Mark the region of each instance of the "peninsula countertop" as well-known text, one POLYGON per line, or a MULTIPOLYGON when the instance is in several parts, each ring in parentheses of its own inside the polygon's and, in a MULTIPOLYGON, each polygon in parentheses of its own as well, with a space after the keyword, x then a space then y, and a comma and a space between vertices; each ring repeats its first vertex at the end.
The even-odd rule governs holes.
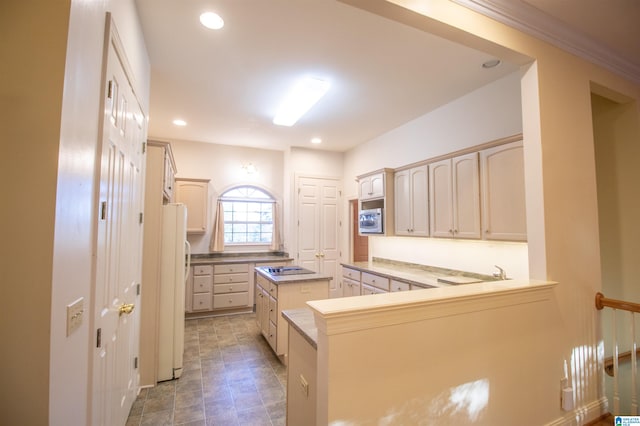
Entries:
POLYGON ((298 331, 313 348, 317 350, 317 335, 318 333, 313 312, 310 308, 300 308, 296 309, 291 309, 282 311, 282 315, 293 328, 298 331))
POLYGON ((435 287, 448 287, 454 285, 477 283, 497 280, 493 276, 430 266, 377 258, 374 257, 372 261, 366 262, 343 262, 342 266, 365 272, 369 272, 395 280, 405 282, 418 287, 430 288, 435 287))

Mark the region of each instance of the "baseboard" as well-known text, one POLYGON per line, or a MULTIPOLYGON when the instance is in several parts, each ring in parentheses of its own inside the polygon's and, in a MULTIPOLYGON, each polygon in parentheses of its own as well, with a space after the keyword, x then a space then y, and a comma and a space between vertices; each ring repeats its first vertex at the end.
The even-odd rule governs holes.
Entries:
POLYGON ((551 422, 546 424, 546 426, 581 426, 597 419, 604 414, 608 412, 608 401, 606 397, 601 397, 603 398, 591 402, 566 413, 561 417, 551 422))

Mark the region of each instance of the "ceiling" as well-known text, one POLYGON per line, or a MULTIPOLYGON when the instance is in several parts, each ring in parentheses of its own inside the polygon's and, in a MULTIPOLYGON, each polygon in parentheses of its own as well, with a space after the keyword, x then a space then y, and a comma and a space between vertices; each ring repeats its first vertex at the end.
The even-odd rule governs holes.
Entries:
MULTIPOLYGON (((149 137, 164 140, 186 140, 281 150, 296 146, 338 151, 345 151, 424 114, 469 92, 516 70, 517 65, 503 61, 501 66, 486 70, 481 65, 494 56, 475 50, 334 0, 136 0, 151 63, 151 83, 149 137), (292 127, 275 126, 271 121, 288 87, 303 74, 330 80, 331 86, 327 95, 292 127), (217 32, 200 26, 199 14, 210 9, 218 13, 225 19, 225 27, 217 32), (188 124, 182 128, 171 123, 176 117, 185 120, 188 124), (320 137, 323 144, 311 146, 310 139, 320 137)), ((579 29, 581 25, 591 29, 592 22, 585 17, 578 19, 558 4, 596 2, 600 0, 527 0, 547 14, 556 14, 579 29)), ((608 0, 607 5, 633 3, 637 0, 608 0)))

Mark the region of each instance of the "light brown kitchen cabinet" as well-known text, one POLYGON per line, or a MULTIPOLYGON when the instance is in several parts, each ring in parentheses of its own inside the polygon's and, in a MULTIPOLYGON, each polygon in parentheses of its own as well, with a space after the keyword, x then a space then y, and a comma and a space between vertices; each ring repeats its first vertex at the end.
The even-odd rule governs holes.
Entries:
POLYGON ((481 185, 482 199, 482 235, 485 240, 527 241, 526 224, 526 213, 523 145, 521 140, 481 151, 480 156, 481 185))
POLYGON ((358 270, 342 266, 342 296, 345 297, 352 296, 356 296, 361 294, 361 272, 358 270))
POLYGON ((177 171, 173 155, 171 150, 171 146, 167 143, 164 155, 163 185, 163 191, 166 198, 170 203, 174 200, 175 180, 175 175, 177 171))
POLYGON ((176 202, 185 204, 187 207, 187 233, 198 234, 206 233, 208 220, 208 208, 209 204, 208 193, 209 179, 176 178, 175 181, 175 196, 176 202))
POLYGON ((420 236, 429 236, 428 185, 428 169, 427 165, 423 165, 395 172, 394 177, 395 221, 395 235, 420 236))
POLYGON ((223 264, 214 266, 213 287, 213 309, 247 308, 253 306, 253 301, 250 302, 249 291, 249 264, 223 264))
POLYGON ((383 216, 383 235, 390 236, 394 235, 395 231, 395 227, 394 223, 395 219, 394 209, 395 205, 394 200, 394 174, 392 169, 385 168, 362 175, 357 176, 359 191, 359 198, 358 203, 359 207, 359 211, 364 210, 381 208, 383 216))
POLYGON ((186 312, 210 311, 212 307, 213 275, 213 265, 196 265, 191 267, 191 272, 187 281, 187 294, 185 298, 186 306, 186 312))
POLYGON ((481 239, 480 216, 480 195, 478 153, 476 152, 439 161, 429 164, 429 211, 431 236, 435 237, 481 239))
POLYGON ((389 286, 390 282, 389 278, 366 272, 362 272, 361 278, 362 286, 362 293, 365 294, 364 289, 365 291, 365 286, 369 286, 373 287, 384 292, 388 292, 390 287, 389 286))
POLYGON ((306 302, 310 300, 327 299, 329 294, 329 279, 323 279, 276 284, 258 273, 256 277, 256 294, 261 294, 256 301, 257 314, 256 319, 259 329, 276 354, 286 356, 288 348, 288 325, 282 314, 282 310, 301 308, 306 307, 306 302), (262 305, 258 308, 258 303, 262 305))
POLYGON ((385 195, 385 171, 379 171, 362 177, 358 179, 359 189, 359 199, 362 201, 373 199, 383 198, 385 195))

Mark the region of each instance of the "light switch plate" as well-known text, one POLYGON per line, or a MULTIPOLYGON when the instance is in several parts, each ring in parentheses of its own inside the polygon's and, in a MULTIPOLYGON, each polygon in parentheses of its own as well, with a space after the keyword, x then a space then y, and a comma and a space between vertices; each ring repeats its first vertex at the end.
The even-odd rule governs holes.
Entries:
POLYGON ((84 299, 81 297, 67 306, 67 317, 66 328, 67 330, 66 335, 68 336, 77 329, 79 328, 82 323, 84 311, 83 303, 84 299))
POLYGON ((301 373, 300 375, 300 384, 302 392, 307 398, 309 394, 309 385, 307 381, 303 375, 301 373))

